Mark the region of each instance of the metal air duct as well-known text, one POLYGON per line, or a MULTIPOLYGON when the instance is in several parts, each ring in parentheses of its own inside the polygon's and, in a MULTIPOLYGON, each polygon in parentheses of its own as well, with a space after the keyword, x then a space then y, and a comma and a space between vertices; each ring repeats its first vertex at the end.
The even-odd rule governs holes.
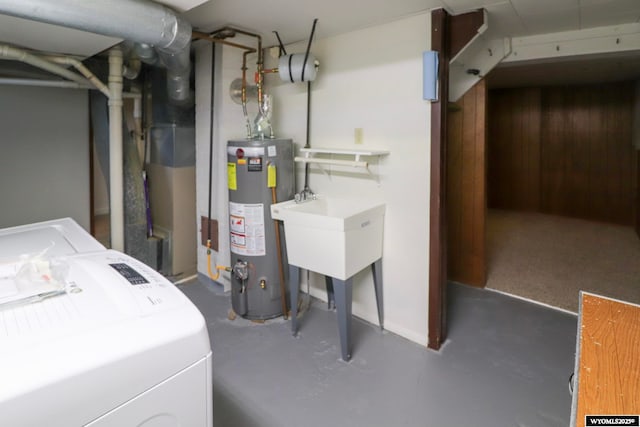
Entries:
POLYGON ((13 16, 67 27, 113 37, 116 37, 155 47, 168 71, 168 84, 169 98, 180 103, 189 100, 189 75, 190 71, 189 52, 192 29, 189 23, 175 14, 171 9, 148 0, 112 0, 108 1, 90 0, 0 0, 0 13, 13 16))

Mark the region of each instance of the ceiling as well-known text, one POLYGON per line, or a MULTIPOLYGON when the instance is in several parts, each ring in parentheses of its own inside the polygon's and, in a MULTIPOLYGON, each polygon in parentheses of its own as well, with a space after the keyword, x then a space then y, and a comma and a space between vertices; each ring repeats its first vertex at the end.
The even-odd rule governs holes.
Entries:
MULTIPOLYGON (((437 8, 444 8, 454 15, 482 8, 488 10, 490 30, 495 37, 513 37, 556 32, 636 22, 640 21, 640 1, 636 0, 393 0, 327 0, 323 1, 295 0, 276 0, 257 2, 253 0, 210 0, 183 14, 195 27, 207 32, 228 24, 241 26, 263 34, 269 40, 273 30, 277 30, 285 43, 307 40, 314 17, 319 19, 317 37, 322 38, 388 22, 417 13, 437 8)), ((276 44, 275 39, 271 38, 271 43, 276 44)))
MULTIPOLYGON (((276 45, 276 40, 273 31, 277 30, 285 44, 308 39, 314 17, 319 19, 315 37, 324 38, 388 22, 436 8, 444 8, 454 15, 485 7, 489 17, 489 37, 515 37, 640 22, 640 0, 385 0, 326 0, 322 1, 296 0, 274 0, 266 1, 244 0, 167 0, 159 2, 178 10, 199 31, 212 31, 226 25, 231 25, 262 34, 266 45, 276 45)), ((0 41, 38 50, 91 56, 117 43, 117 39, 0 15, 0 41)), ((593 58, 593 62, 583 60, 560 63, 524 64, 527 66, 510 64, 497 68, 492 74, 491 81, 507 80, 518 73, 519 82, 527 75, 530 80, 549 78, 549 67, 567 75, 574 73, 584 79, 588 76, 620 74, 624 72, 640 76, 640 62, 632 55, 621 55, 614 57, 593 58)))
POLYGON ((488 77, 488 86, 493 89, 502 88, 549 86, 565 85, 569 84, 574 85, 639 80, 640 76, 640 55, 637 51, 611 54, 594 55, 567 59, 526 62, 504 63, 492 70, 488 77))

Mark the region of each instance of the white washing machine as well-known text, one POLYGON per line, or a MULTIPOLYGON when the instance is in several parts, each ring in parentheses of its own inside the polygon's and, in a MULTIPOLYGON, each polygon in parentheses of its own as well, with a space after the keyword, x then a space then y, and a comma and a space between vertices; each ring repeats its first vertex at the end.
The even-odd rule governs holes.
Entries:
POLYGON ((134 426, 155 427, 212 425, 212 391, 211 348, 205 321, 198 309, 172 284, 159 274, 139 261, 116 251, 107 250, 70 219, 0 230, 0 285, 6 288, 0 291, 0 426, 134 426), (2 304, 10 299, 10 275, 18 271, 30 254, 42 254, 43 248, 49 248, 41 259, 52 259, 65 270, 65 292, 41 298, 37 295, 26 303, 18 299, 2 304))
POLYGON ((104 246, 95 239, 71 218, 64 218, 56 220, 48 221, 8 228, 0 229, 0 262, 7 262, 20 256, 35 254, 47 249, 47 255, 53 256, 70 255, 80 253, 107 250, 104 246))

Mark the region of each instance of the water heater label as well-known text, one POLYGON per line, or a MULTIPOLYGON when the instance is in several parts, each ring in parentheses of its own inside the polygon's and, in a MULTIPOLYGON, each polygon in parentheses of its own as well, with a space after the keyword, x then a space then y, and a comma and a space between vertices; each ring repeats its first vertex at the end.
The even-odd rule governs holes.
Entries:
POLYGON ((268 156, 271 157, 276 157, 277 155, 277 150, 275 145, 271 146, 268 146, 267 148, 268 156))
POLYGON ((228 189, 231 190, 237 190, 237 170, 236 164, 232 162, 228 162, 227 174, 228 176, 228 189))
POLYGON ((253 158, 249 158, 248 171, 251 172, 261 172, 262 170, 262 158, 260 157, 251 157, 253 158))
POLYGON ((230 241, 232 252, 239 255, 262 256, 266 255, 264 212, 264 204, 246 204, 231 202, 229 203, 230 219, 230 232, 231 236, 230 241))

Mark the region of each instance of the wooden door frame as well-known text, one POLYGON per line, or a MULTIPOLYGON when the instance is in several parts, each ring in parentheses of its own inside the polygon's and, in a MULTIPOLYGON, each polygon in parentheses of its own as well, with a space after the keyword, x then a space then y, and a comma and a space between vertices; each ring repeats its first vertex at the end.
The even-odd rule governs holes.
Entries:
POLYGON ((447 254, 446 195, 447 160, 446 149, 448 121, 449 75, 449 61, 471 41, 484 21, 484 15, 482 10, 451 16, 443 9, 438 9, 431 12, 431 50, 438 52, 439 61, 438 74, 438 100, 431 103, 431 121, 430 138, 431 144, 430 175, 430 220, 429 264, 428 339, 428 348, 439 350, 447 336, 446 290, 447 286, 447 254))
POLYGON ((447 335, 446 312, 446 265, 447 261, 446 252, 446 158, 447 114, 449 75, 449 54, 447 33, 449 28, 450 16, 444 9, 439 9, 432 12, 431 35, 431 50, 438 52, 439 61, 438 74, 438 100, 431 103, 431 144, 430 177, 430 221, 429 264, 428 347, 435 350, 439 350, 447 335))

